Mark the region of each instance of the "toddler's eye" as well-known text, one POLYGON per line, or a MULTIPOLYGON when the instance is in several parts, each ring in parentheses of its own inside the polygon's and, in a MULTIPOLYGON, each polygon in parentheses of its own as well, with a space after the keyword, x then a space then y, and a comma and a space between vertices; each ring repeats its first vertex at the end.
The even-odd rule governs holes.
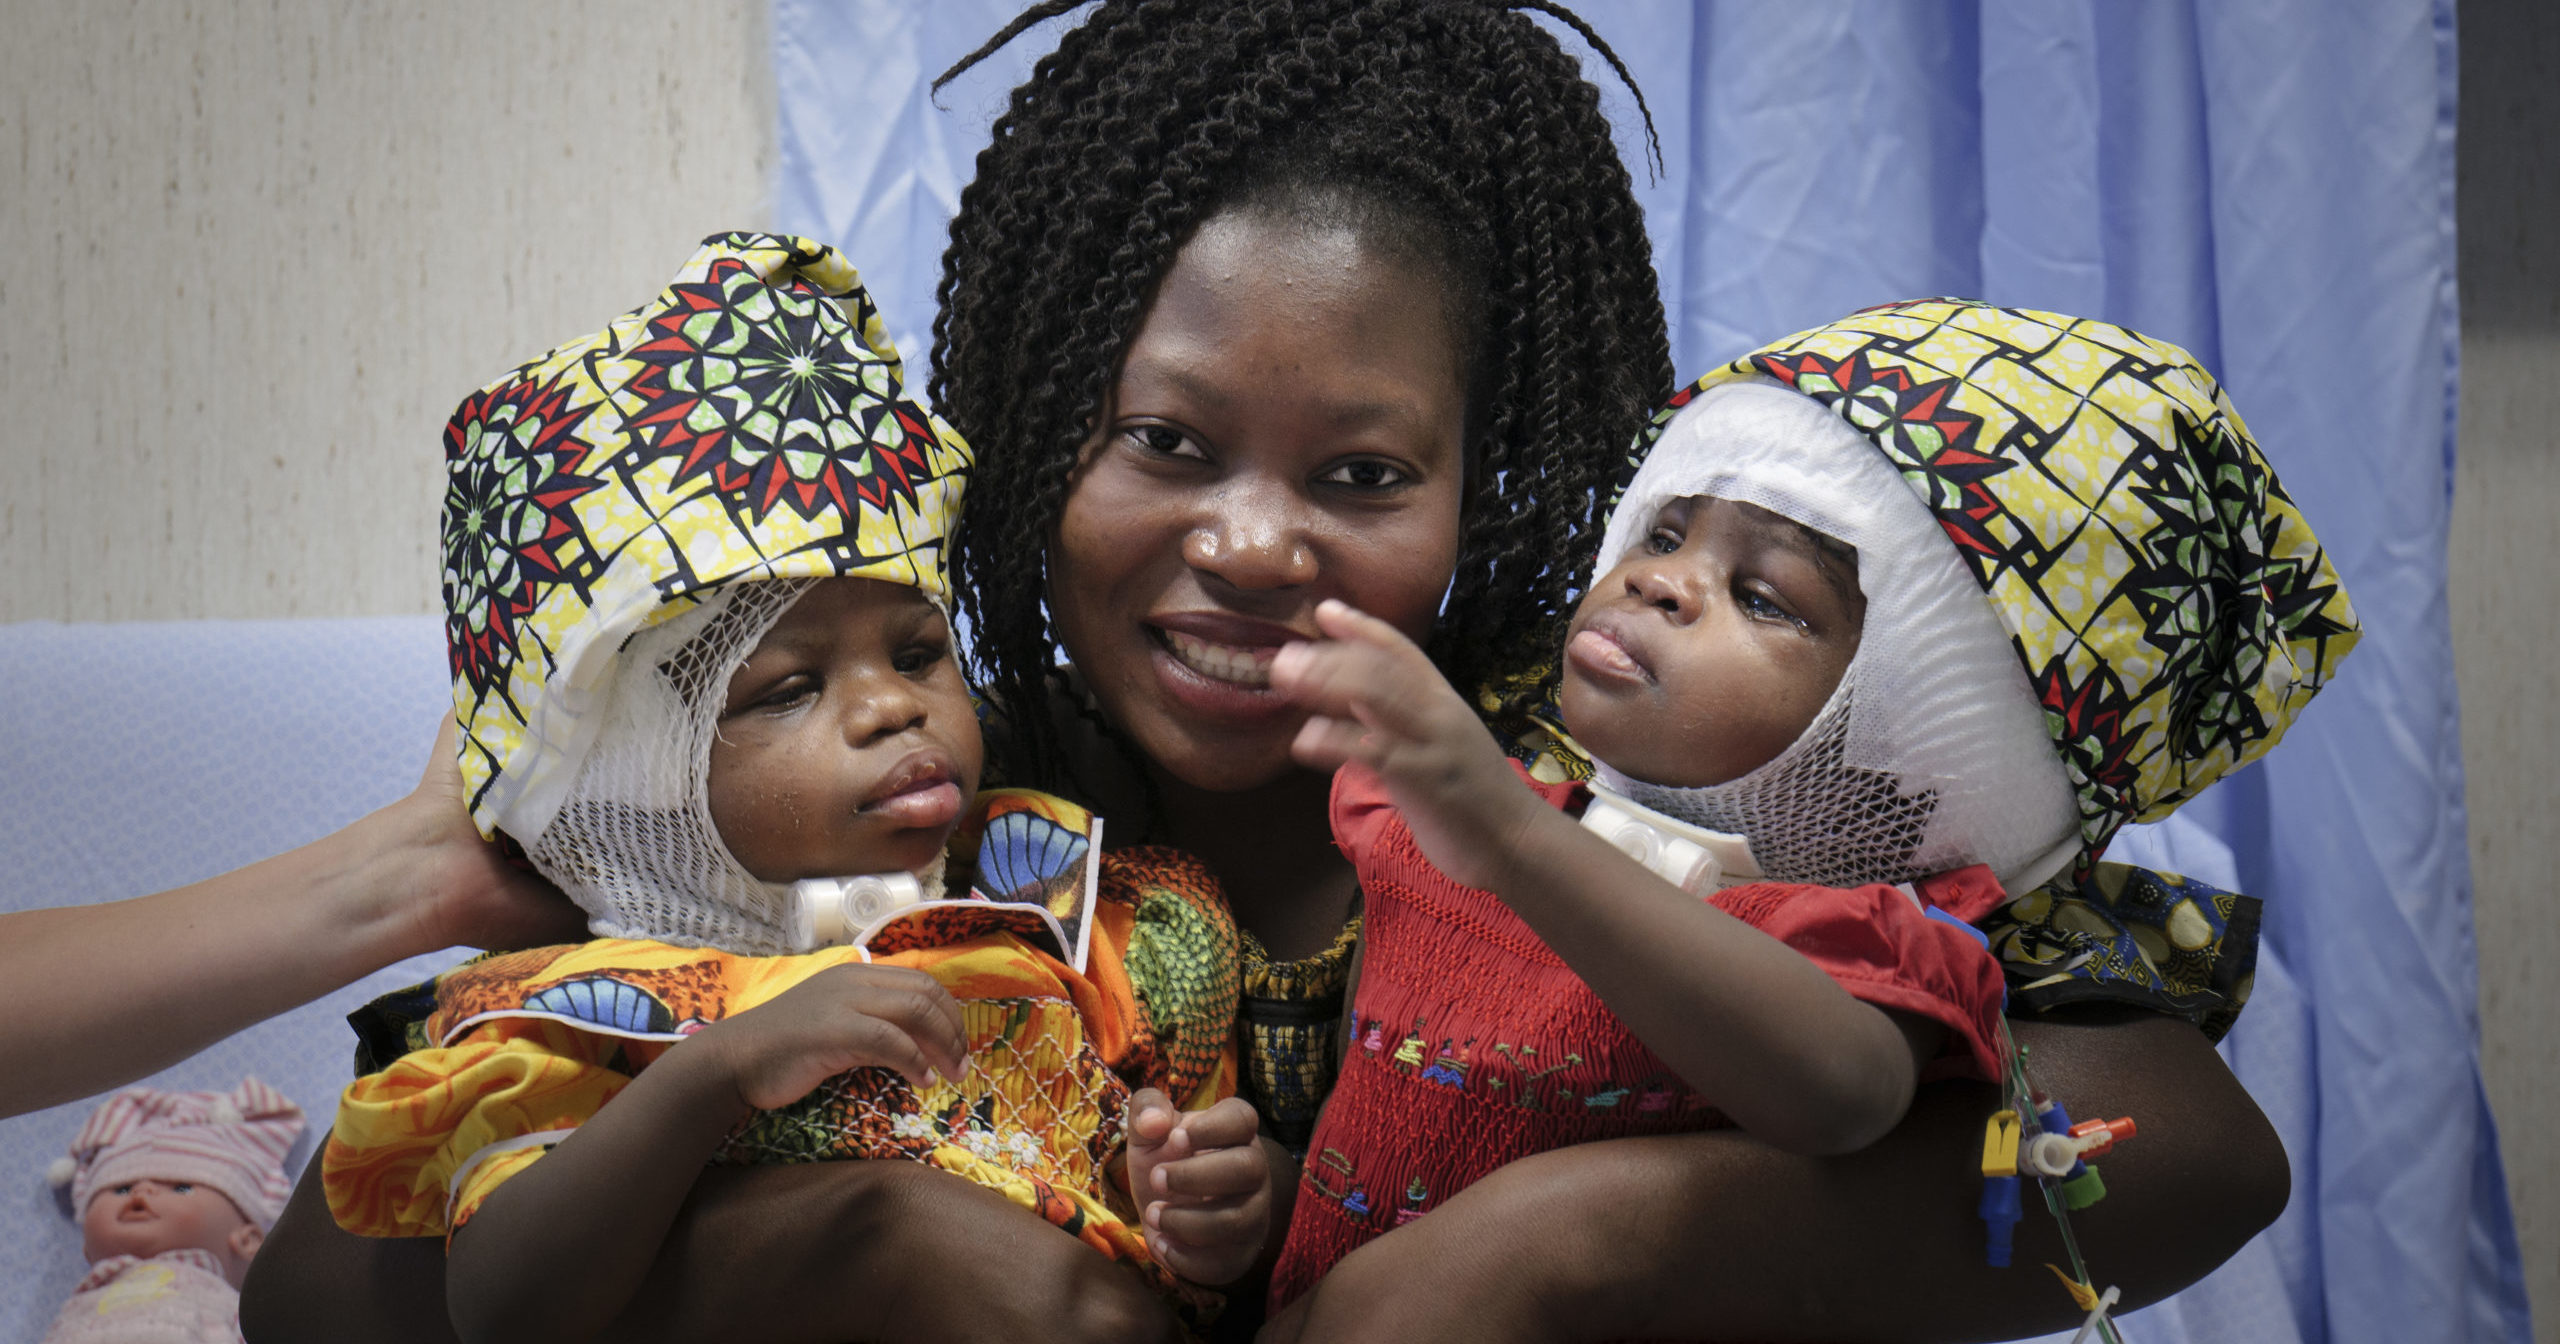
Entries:
POLYGON ((1757 619, 1774 621, 1800 627, 1805 623, 1766 594, 1752 587, 1743 586, 1736 589, 1737 602, 1747 614, 1757 619))
POLYGON ((1404 471, 1389 463, 1373 459, 1361 459, 1337 465, 1318 478, 1322 482, 1369 490, 1382 489, 1405 483, 1409 479, 1404 471))
POLYGON ((191 1193, 194 1188, 193 1184, 189 1182, 177 1182, 170 1186, 171 1192, 182 1195, 191 1193))
POLYGON ((946 650, 939 645, 919 644, 905 647, 898 652, 893 660, 893 668, 903 675, 914 676, 929 670, 946 656, 946 650))
POLYGON ((754 711, 779 711, 791 709, 816 696, 822 688, 817 678, 803 674, 788 677, 763 690, 742 706, 739 712, 754 711))

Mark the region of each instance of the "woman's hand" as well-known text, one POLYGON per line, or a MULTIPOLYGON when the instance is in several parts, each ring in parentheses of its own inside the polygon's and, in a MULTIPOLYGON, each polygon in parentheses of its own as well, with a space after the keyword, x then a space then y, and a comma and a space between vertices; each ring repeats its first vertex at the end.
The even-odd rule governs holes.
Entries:
POLYGON ((420 928, 412 940, 423 951, 453 946, 510 949, 578 941, 588 937, 585 915, 522 861, 482 838, 468 812, 467 797, 458 762, 456 723, 449 713, 444 717, 417 788, 376 815, 388 821, 414 864, 416 888, 403 894, 420 928))
POLYGON ((1502 862, 1515 838, 1545 806, 1519 782, 1503 753, 1472 709, 1417 646, 1390 625, 1336 600, 1326 600, 1315 610, 1316 623, 1330 639, 1286 645, 1274 658, 1270 672, 1274 689, 1312 712, 1291 746, 1299 763, 1327 772, 1353 760, 1377 771, 1428 859, 1445 873, 1468 885, 1501 890, 1502 862))

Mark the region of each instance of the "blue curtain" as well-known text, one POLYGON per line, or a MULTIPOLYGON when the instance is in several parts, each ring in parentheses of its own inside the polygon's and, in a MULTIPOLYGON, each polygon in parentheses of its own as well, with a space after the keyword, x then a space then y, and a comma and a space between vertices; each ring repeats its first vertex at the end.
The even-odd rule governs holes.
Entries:
MULTIPOLYGON (((1683 375, 1875 301, 1947 293, 2102 317, 2186 346, 2221 375, 2342 573, 2368 629, 2363 645, 2278 751, 2161 826, 2128 835, 2118 853, 2262 895, 2268 918, 2256 999, 2225 1053, 2281 1129, 2293 1161, 2295 1201, 2279 1225, 2206 1283, 2126 1323, 2139 1341, 2526 1342, 2529 1332, 2496 1137, 2478 1079, 2475 962, 2445 583, 2457 360, 2453 222, 2454 0, 1958 0, 1764 4, 1614 0, 1581 8, 1630 66, 1651 104, 1665 170, 1648 181, 1632 97, 1586 52, 1642 189, 1683 375)), ((923 83, 1015 13, 1013 0, 947 0, 935 6, 776 0, 774 44, 781 123, 780 223, 844 246, 865 270, 910 357, 922 355, 947 218, 1004 94, 1056 40, 1053 22, 931 100, 923 83)))

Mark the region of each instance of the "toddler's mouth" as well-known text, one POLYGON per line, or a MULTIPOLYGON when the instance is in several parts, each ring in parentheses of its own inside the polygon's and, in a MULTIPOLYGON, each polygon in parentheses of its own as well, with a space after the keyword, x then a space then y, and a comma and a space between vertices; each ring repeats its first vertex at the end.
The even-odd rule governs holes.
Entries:
POLYGON ((1281 645, 1247 646, 1218 643, 1159 626, 1154 631, 1164 646, 1183 666, 1206 678, 1244 687, 1263 688, 1270 685, 1270 667, 1281 645))
POLYGON ((1565 650, 1566 658, 1575 670, 1598 680, 1634 686, 1650 686, 1656 680, 1619 624, 1604 613, 1571 636, 1565 650))
POLYGON ((922 750, 903 758, 884 778, 882 785, 863 803, 862 812, 883 818, 902 828, 927 828, 950 825, 958 819, 963 803, 955 765, 938 750, 922 750))

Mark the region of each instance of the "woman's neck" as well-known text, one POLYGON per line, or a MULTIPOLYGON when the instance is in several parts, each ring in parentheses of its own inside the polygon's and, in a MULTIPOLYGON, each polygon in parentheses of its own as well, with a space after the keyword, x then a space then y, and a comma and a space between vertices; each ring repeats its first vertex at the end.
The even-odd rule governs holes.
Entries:
POLYGON ((1358 888, 1353 868, 1333 843, 1329 825, 1330 777, 1300 770, 1255 790, 1221 793, 1196 789, 1155 770, 1161 839, 1198 857, 1218 878, 1238 924, 1256 935, 1274 960, 1295 960, 1324 950, 1338 934, 1350 911, 1358 888))

